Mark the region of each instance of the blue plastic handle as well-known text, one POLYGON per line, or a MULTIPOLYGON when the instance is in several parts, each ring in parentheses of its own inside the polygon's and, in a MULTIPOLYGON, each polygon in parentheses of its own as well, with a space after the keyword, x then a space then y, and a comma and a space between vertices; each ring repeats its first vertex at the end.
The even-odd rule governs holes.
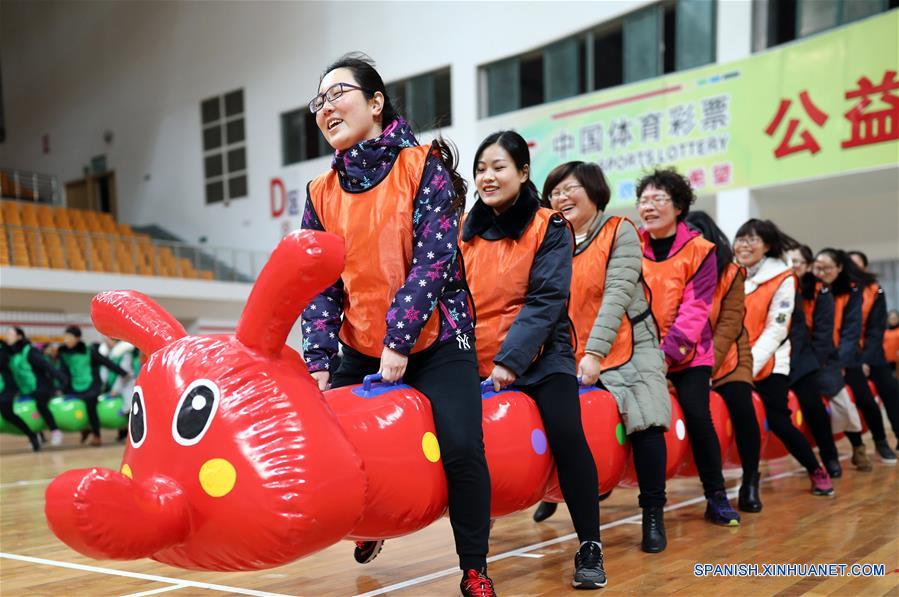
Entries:
POLYGON ((481 393, 484 394, 494 391, 493 381, 488 379, 480 383, 481 393))
MULTIPOLYGON (((380 373, 374 373, 376 374, 371 374, 364 377, 363 380, 362 388, 364 392, 370 392, 372 384, 375 383, 382 382, 383 379, 382 374, 380 373)), ((394 382, 383 382, 386 385, 398 385, 402 384, 402 379, 394 382)))

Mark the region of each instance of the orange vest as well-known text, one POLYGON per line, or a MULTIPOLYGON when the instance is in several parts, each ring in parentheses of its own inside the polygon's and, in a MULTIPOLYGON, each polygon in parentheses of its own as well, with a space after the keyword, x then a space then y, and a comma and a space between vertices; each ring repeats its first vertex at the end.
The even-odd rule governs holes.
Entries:
MULTIPOLYGON (((397 292, 404 284, 411 268, 413 248, 413 204, 424 169, 429 149, 428 145, 402 149, 386 178, 371 189, 358 193, 345 192, 340 186, 337 173, 333 170, 316 178, 309 185, 310 199, 324 229, 344 238, 346 250, 346 264, 341 276, 344 288, 344 315, 339 334, 341 341, 355 350, 372 357, 381 357, 387 327, 386 315, 397 292)), ((418 352, 430 346, 438 338, 440 321, 436 309, 422 330, 412 352, 418 352)))
MULTIPOLYGON (((724 299, 730 291, 739 273, 743 271, 742 267, 734 263, 730 263, 720 277, 715 292, 709 319, 713 332, 716 328, 720 314, 722 303, 724 299)), ((737 346, 737 339, 735 339, 717 370, 713 373, 712 381, 716 381, 730 375, 737 368, 739 361, 737 346)), ((746 333, 745 326, 740 334, 746 333)))
POLYGON ((876 299, 880 290, 880 286, 876 282, 870 284, 863 289, 862 294, 862 327, 860 345, 864 347, 868 319, 876 299))
POLYGON ((806 326, 811 334, 813 327, 814 312, 817 300, 823 285, 821 282, 816 282, 815 287, 815 292, 813 298, 809 299, 802 298, 802 306, 805 318, 806 326))
POLYGON ((459 245, 465 265, 467 283, 471 292, 476 320, 475 335, 480 376, 488 377, 494 368, 493 360, 497 355, 508 332, 525 302, 529 284, 530 273, 534 258, 543 242, 551 219, 557 213, 547 208, 539 208, 527 228, 518 240, 507 238, 491 241, 476 235, 469 241, 460 240, 459 245))
MULTIPOLYGON (((643 274, 646 285, 649 289, 651 310, 659 329, 659 338, 660 342, 664 339, 675 320, 682 301, 685 288, 707 257, 714 250, 715 245, 700 236, 694 236, 674 254, 661 261, 650 259, 643 255, 643 274)), ((683 359, 687 363, 692 357, 683 359)))
MULTIPOLYGON (((756 287, 753 292, 746 294, 746 310, 744 321, 749 337, 750 346, 755 344, 765 328, 772 301, 777 290, 786 279, 794 275, 791 270, 787 270, 756 287)), ((760 370, 753 380, 759 381, 768 377, 773 370, 775 363, 775 357, 774 354, 760 370)))
MULTIPOLYGON (((569 316, 574 326, 577 341, 576 363, 580 362, 585 353, 587 341, 602 303, 609 258, 617 238, 619 227, 623 222, 633 227, 633 223, 622 217, 611 217, 604 223, 602 228, 585 250, 574 257, 569 308, 569 316)), ((631 359, 633 352, 633 324, 625 311, 615 339, 608 353, 601 363, 601 369, 605 371, 619 367, 631 359)))
POLYGON ((899 328, 894 329, 887 329, 884 334, 884 339, 883 344, 886 360, 891 363, 896 363, 899 358, 896 353, 899 353, 899 328))
POLYGON ((834 345, 839 347, 842 323, 845 309, 850 299, 851 293, 847 292, 842 295, 834 295, 835 310, 833 338, 834 345))

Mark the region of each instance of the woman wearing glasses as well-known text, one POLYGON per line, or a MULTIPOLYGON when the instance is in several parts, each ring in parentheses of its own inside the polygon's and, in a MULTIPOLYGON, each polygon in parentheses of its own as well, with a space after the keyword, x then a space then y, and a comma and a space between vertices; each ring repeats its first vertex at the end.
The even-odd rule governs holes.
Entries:
POLYGON ((730 413, 735 436, 735 441, 741 461, 743 477, 738 496, 738 508, 745 512, 760 512, 762 508, 759 493, 759 467, 761 439, 752 398, 752 355, 744 323, 745 309, 745 270, 734 262, 733 253, 728 240, 709 215, 701 211, 691 211, 686 220, 690 226, 699 230, 703 237, 716 245, 716 265, 718 280, 709 319, 713 329, 714 363, 712 371, 712 388, 722 396, 730 413))
POLYGON ((819 454, 831 479, 841 477, 842 471, 833 435, 831 419, 821 400, 821 393, 831 400, 843 393, 837 400, 849 400, 842 374, 836 364, 836 351, 833 341, 834 317, 834 300, 831 291, 813 276, 811 271, 814 255, 807 245, 799 245, 788 253, 798 285, 797 302, 792 319, 790 332, 791 358, 789 379, 791 388, 797 397, 802 411, 819 449, 819 454))
POLYGON ((557 468, 560 486, 581 545, 574 559, 575 569, 572 586, 583 589, 597 589, 606 585, 599 525, 598 480, 596 466, 583 429, 570 326, 567 310, 571 281, 573 241, 568 223, 557 213, 540 206, 538 191, 530 178, 530 157, 527 142, 514 131, 501 131, 487 136, 476 152, 473 168, 478 200, 465 217, 460 244, 477 316, 479 375, 492 381, 495 391, 510 386, 532 397, 538 409, 557 468))
MULTIPOLYGON (((481 400, 471 314, 457 256, 457 231, 466 190, 464 180, 456 173, 454 156, 442 140, 426 146, 419 145, 405 120, 394 111, 382 80, 367 56, 347 54, 324 70, 317 96, 308 104, 326 141, 336 150, 330 170, 309 183, 302 227, 335 233, 345 239, 346 264, 340 279, 314 299, 302 314, 304 359, 321 389, 361 383, 365 375, 379 372, 385 381, 403 380, 430 399, 448 487, 449 515, 463 576, 461 587, 463 595, 494 595, 492 582, 486 575, 489 527, 490 483, 483 445, 481 400), (332 376, 330 365, 340 342, 344 355, 332 376)), ((354 557, 365 564, 376 557, 384 541, 357 542, 354 557)))
MULTIPOLYGON (((871 431, 877 455, 884 464, 896 464, 896 456, 887 443, 882 414, 872 395, 862 368, 862 354, 860 348, 863 325, 863 302, 862 289, 876 281, 876 277, 860 269, 844 251, 826 247, 817 254, 813 270, 816 277, 831 288, 835 303, 835 321, 834 340, 837 345, 840 363, 844 370, 845 380, 852 392, 857 406, 871 431)), ((853 447, 852 464, 864 472, 873 470, 859 432, 845 432, 853 447)))
MULTIPOLYGON (((663 435, 671 420, 671 407, 655 323, 652 318, 642 278, 642 262, 639 237, 635 226, 629 220, 603 213, 610 198, 610 191, 600 166, 578 161, 557 166, 548 176, 544 184, 542 204, 562 213, 574 228, 575 242, 569 311, 577 339, 575 356, 582 385, 591 386, 599 382, 615 396, 633 451, 640 492, 639 503, 643 511, 642 550, 651 553, 663 552, 667 544, 664 527, 666 447, 663 435)), ((556 504, 544 501, 535 513, 535 521, 547 519, 555 510, 556 504)))
POLYGON ((783 233, 770 221, 751 219, 739 227, 734 242, 734 251, 737 261, 748 270, 745 288, 746 315, 744 320, 752 349, 753 369, 756 390, 764 405, 769 428, 783 443, 788 450, 808 471, 813 495, 832 496, 834 492, 829 475, 818 461, 805 436, 792 424, 788 400, 791 347, 789 335, 796 297, 795 278, 786 253, 796 242, 783 233))
POLYGON ((725 491, 719 442, 713 428, 709 406, 711 370, 714 364, 713 337, 709 318, 717 283, 715 245, 687 226, 684 221, 695 198, 690 182, 673 169, 654 171, 639 181, 637 188, 637 209, 643 225, 640 231, 643 247, 643 274, 650 291, 652 313, 659 328, 662 354, 668 368, 668 378, 673 384, 684 412, 687 431, 707 503, 705 518, 714 523, 727 526, 739 526, 740 517, 730 504, 725 491))

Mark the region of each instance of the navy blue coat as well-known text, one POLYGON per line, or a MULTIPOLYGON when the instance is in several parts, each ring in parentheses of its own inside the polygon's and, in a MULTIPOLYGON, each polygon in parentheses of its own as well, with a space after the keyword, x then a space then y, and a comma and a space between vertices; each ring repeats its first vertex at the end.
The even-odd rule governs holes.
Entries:
POLYGON ((883 339, 887 324, 887 313, 885 297, 883 289, 878 286, 875 300, 865 325, 864 345, 862 351, 862 362, 872 366, 879 366, 887 364, 883 348, 883 339))
MULTIPOLYGON (((493 362, 505 366, 517 375, 515 385, 521 386, 534 384, 555 373, 576 374, 571 328, 568 311, 574 244, 573 235, 566 220, 560 216, 554 216, 532 263, 525 303, 517 315, 493 362)), ((492 241, 508 238, 519 239, 530 224, 539 208, 538 196, 526 186, 514 205, 498 216, 487 206, 480 201, 475 204, 466 218, 462 233, 463 240, 469 240, 477 235, 486 240, 492 241)))

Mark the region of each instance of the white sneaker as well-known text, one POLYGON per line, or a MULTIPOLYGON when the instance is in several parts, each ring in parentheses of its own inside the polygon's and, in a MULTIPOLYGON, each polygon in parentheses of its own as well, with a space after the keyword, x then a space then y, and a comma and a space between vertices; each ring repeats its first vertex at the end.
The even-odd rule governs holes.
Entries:
POLYGON ((50 445, 53 446, 60 446, 63 442, 63 433, 58 429, 51 432, 50 445))

